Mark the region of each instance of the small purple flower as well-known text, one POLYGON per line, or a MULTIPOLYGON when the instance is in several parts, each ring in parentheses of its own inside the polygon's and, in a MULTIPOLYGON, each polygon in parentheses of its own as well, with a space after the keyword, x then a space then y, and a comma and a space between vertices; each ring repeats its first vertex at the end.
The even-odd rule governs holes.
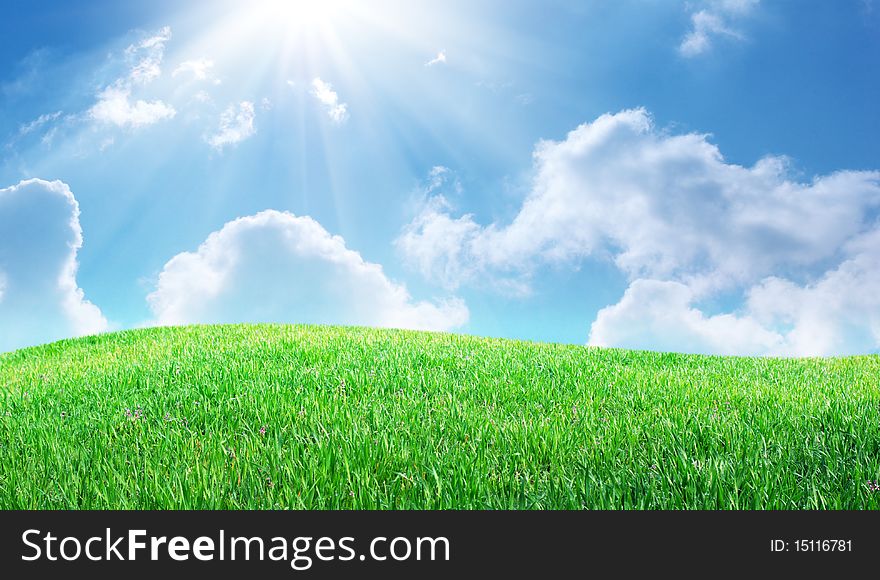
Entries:
POLYGON ((267 425, 262 425, 259 431, 260 435, 265 435, 267 431, 267 425))
POLYGON ((133 413, 131 409, 127 408, 124 411, 124 416, 132 421, 137 421, 143 416, 144 412, 139 406, 133 413))

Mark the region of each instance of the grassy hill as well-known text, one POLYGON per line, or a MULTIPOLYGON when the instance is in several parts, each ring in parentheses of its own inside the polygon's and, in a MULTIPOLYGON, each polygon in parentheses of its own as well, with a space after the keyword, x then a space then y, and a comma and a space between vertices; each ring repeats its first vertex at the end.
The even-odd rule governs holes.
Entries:
POLYGON ((723 508, 879 508, 880 494, 872 484, 880 479, 880 357, 786 360, 691 356, 533 343, 428 333, 314 326, 238 325, 138 330, 62 342, 0 355, 0 508, 723 508))

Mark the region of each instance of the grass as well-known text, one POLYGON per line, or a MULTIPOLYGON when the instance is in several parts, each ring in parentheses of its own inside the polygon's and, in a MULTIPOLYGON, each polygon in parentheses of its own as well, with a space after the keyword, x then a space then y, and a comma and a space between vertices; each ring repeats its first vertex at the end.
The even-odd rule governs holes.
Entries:
POLYGON ((137 330, 61 342, 0 355, 0 509, 121 509, 236 508, 449 509, 878 509, 880 496, 871 483, 880 480, 880 356, 797 360, 692 356, 532 343, 441 334, 316 326, 234 325, 137 330))

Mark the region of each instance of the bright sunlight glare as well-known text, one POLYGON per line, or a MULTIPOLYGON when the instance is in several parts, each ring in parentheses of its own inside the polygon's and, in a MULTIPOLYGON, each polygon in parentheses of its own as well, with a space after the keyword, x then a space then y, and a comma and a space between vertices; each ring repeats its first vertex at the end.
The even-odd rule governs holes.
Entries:
POLYGON ((350 13, 354 7, 352 2, 348 0, 263 0, 259 5, 263 15, 278 21, 291 28, 296 30, 313 27, 321 27, 330 26, 339 19, 350 13))

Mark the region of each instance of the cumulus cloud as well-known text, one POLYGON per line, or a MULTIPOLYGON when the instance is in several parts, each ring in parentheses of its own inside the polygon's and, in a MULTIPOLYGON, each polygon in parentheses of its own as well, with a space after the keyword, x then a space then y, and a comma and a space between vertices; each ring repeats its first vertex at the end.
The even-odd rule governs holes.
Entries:
POLYGON ((440 50, 435 57, 425 63, 425 67, 431 67, 440 64, 445 64, 447 61, 447 55, 445 50, 440 50))
POLYGON ((159 100, 153 101, 137 100, 131 101, 131 87, 115 85, 105 88, 98 96, 98 102, 91 108, 89 113, 92 119, 125 128, 137 128, 153 124, 162 120, 173 118, 177 112, 173 107, 159 100))
POLYGON ((349 116, 347 103, 340 102, 338 94, 333 89, 331 85, 319 78, 315 78, 312 82, 312 88, 311 93, 319 102, 323 104, 331 121, 336 124, 341 124, 345 122, 349 116))
POLYGON ((707 316, 696 307, 699 299, 688 285, 673 281, 635 280, 618 303, 601 310, 591 328, 589 342, 598 346, 618 346, 630 348, 741 355, 754 354, 785 356, 810 356, 877 352, 880 344, 880 229, 851 245, 843 262, 814 281, 803 285, 774 275, 747 289, 745 305, 737 312, 707 316))
POLYGON ((877 352, 880 348, 880 229, 876 228, 847 244, 843 250, 844 258, 841 263, 814 280, 802 285, 782 277, 769 277, 747 291, 746 315, 765 327, 782 329, 783 342, 768 353, 786 355, 839 354, 877 352))
POLYGON ((165 27, 157 33, 129 46, 125 52, 127 60, 130 64, 128 74, 117 79, 98 93, 96 102, 88 112, 87 116, 95 121, 131 129, 146 126, 175 116, 176 112, 172 106, 160 100, 149 101, 133 97, 134 90, 150 83, 161 75, 161 64, 164 56, 165 44, 171 39, 171 31, 169 27, 165 27))
POLYGON ((254 321, 333 323, 439 330, 459 327, 468 320, 468 311, 461 299, 453 298, 437 302, 414 302, 405 287, 389 280, 379 265, 365 261, 360 254, 348 248, 341 237, 330 235, 315 219, 269 210, 252 216, 235 219, 210 235, 197 251, 178 254, 163 267, 155 290, 147 298, 157 324, 207 323, 254 321))
POLYGON ((254 103, 247 101, 243 101, 236 107, 232 104, 221 114, 218 129, 215 133, 205 139, 214 149, 221 150, 225 147, 236 144, 250 137, 257 132, 254 125, 255 113, 254 103))
POLYGON ((83 242, 78 203, 67 185, 62 182, 31 179, 0 191, 0 310, 0 352, 63 338, 101 332, 108 328, 108 322, 97 307, 85 299, 83 290, 77 285, 78 252, 83 242))
MULTIPOLYGON (((624 320, 628 311, 637 317, 660 311, 644 304, 647 288, 658 291, 657 304, 670 303, 692 329, 701 328, 702 351, 729 352, 707 338, 709 332, 755 323, 781 336, 775 342, 757 332, 745 352, 816 354, 865 350, 873 339, 863 316, 859 331, 827 327, 844 319, 843 311, 824 317, 825 331, 840 334, 841 338, 823 345, 788 334, 800 324, 800 334, 816 332, 815 295, 835 279, 838 266, 871 263, 863 239, 878 229, 877 214, 880 204, 880 172, 842 171, 803 182, 792 178, 786 158, 769 156, 748 167, 728 163, 704 134, 673 135, 655 128, 646 110, 636 109, 603 116, 572 131, 563 141, 543 141, 536 147, 534 184, 518 213, 509 224, 479 225, 472 215, 454 216, 445 197, 433 196, 396 242, 410 265, 450 289, 488 279, 520 292, 527 291, 536 269, 549 263, 575 266, 587 257, 611 260, 636 285, 614 309, 603 312, 592 335, 597 343, 634 345, 631 339, 609 331, 609 320, 624 320), (695 309, 703 302, 725 293, 748 293, 753 304, 772 304, 763 287, 776 277, 804 290, 802 309, 786 318, 770 316, 771 308, 744 310, 735 315, 755 318, 736 322, 704 316, 695 309), (655 285, 651 282, 676 282, 679 286, 655 285)), ((874 279, 863 275, 857 294, 872 292, 863 286, 874 279)), ((855 295, 845 303, 853 310, 858 302, 855 295)), ((690 339, 681 348, 690 350, 695 341, 690 339)))
POLYGON ((613 346, 637 349, 688 352, 708 352, 733 355, 756 351, 768 353, 778 351, 783 341, 779 334, 764 327, 749 317, 740 317, 729 313, 708 316, 693 306, 694 292, 687 286, 675 281, 635 280, 618 303, 600 310, 590 330, 589 343, 596 346, 613 346))
POLYGON ((691 29, 682 40, 679 46, 679 51, 682 56, 689 57, 694 57, 705 53, 711 49, 713 42, 717 37, 725 37, 742 40, 744 35, 736 28, 736 22, 751 13, 759 4, 760 0, 712 0, 703 3, 703 7, 695 10, 691 14, 691 29))

